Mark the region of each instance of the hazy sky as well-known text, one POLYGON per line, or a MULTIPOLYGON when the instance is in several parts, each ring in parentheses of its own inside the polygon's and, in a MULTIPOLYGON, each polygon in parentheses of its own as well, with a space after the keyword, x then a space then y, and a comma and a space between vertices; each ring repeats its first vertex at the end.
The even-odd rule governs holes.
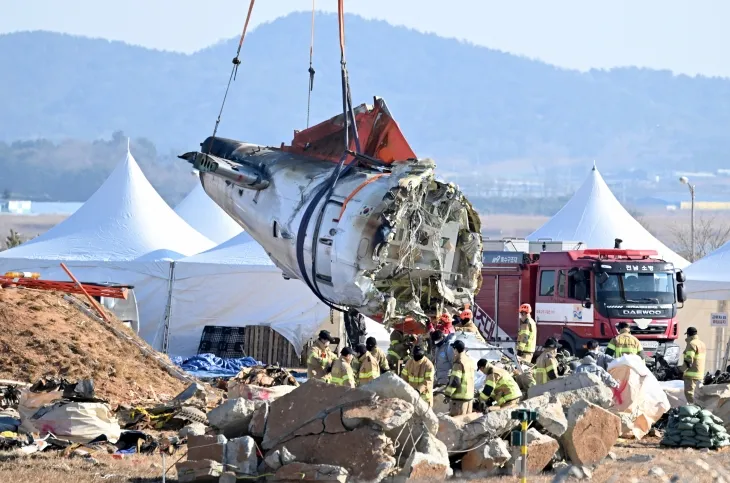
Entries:
MULTIPOLYGON (((726 48, 730 43, 730 30, 725 27, 730 14, 730 0, 357 0, 346 0, 345 5, 348 12, 450 37, 462 38, 478 44, 543 60, 561 66, 580 69, 633 65, 672 70, 681 73, 730 76, 730 62, 726 48)), ((153 48, 192 52, 222 39, 239 35, 248 6, 247 0, 0 0, 0 33, 41 29, 124 41, 153 48)), ((272 20, 291 11, 311 9, 311 0, 258 0, 254 8, 253 25, 272 20)), ((332 11, 336 9, 336 0, 316 0, 317 9, 332 11)))

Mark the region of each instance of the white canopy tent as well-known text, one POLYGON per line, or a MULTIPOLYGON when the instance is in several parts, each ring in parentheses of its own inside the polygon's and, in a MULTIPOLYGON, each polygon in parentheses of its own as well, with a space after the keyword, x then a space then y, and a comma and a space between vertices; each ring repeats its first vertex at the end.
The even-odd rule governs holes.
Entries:
POLYGON ((298 352, 307 341, 315 335, 321 325, 329 319, 329 308, 316 298, 307 286, 299 280, 285 280, 280 270, 275 266, 261 246, 245 232, 213 249, 175 262, 174 266, 168 334, 168 354, 186 357, 196 354, 204 326, 268 326, 286 338, 298 352))
POLYGON ((626 211, 610 190, 595 166, 594 166, 586 180, 562 209, 541 227, 526 238, 531 241, 546 239, 582 242, 589 248, 613 248, 616 237, 623 240, 622 247, 629 249, 655 249, 661 258, 674 264, 676 268, 682 269, 690 264, 652 235, 626 211))
POLYGON ((685 285, 688 298, 692 299, 715 300, 730 300, 730 241, 723 245, 708 255, 692 264, 684 271, 687 278, 685 285))
POLYGON ((0 273, 17 270, 39 272, 44 280, 69 280, 59 265, 63 261, 81 282, 130 284, 134 286, 140 317, 140 335, 156 348, 160 347, 164 315, 169 292, 171 260, 195 254, 213 247, 214 243, 193 229, 174 212, 153 188, 129 151, 125 160, 119 164, 98 190, 71 216, 45 233, 17 247, 0 253, 0 273))
POLYGON ((217 244, 225 242, 243 231, 241 227, 207 195, 198 178, 196 185, 193 189, 175 208, 175 212, 193 228, 217 244))

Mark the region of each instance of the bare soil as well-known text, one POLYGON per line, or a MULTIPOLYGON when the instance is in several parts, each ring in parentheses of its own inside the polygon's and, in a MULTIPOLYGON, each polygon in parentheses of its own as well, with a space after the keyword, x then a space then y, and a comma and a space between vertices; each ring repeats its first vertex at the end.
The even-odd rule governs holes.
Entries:
POLYGON ((66 219, 67 215, 24 215, 0 214, 0 249, 4 248, 5 239, 11 229, 19 233, 24 240, 30 238, 34 237, 45 232, 57 224, 66 219))
MULTIPOLYGON (((0 379, 9 379, 32 383, 44 376, 61 377, 71 381, 84 378, 93 378, 97 397, 108 399, 113 406, 120 403, 164 402, 175 396, 185 388, 185 384, 169 374, 154 360, 143 354, 137 345, 128 340, 120 339, 104 324, 85 315, 65 300, 60 293, 19 288, 0 289, 0 379)), ((112 315, 108 313, 112 323, 123 329, 128 330, 112 315)), ((130 335, 141 343, 146 344, 130 331, 130 335)))

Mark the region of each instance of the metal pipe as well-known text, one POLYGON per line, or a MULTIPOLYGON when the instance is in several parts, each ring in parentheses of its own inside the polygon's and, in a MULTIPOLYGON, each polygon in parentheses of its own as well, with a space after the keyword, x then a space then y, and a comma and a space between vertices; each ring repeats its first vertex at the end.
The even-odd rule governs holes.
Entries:
POLYGON ((225 159, 205 153, 199 152, 190 152, 180 156, 181 159, 184 159, 193 164, 194 168, 203 173, 209 173, 222 178, 240 187, 255 190, 262 190, 268 187, 270 183, 264 176, 261 171, 248 165, 235 163, 225 159))

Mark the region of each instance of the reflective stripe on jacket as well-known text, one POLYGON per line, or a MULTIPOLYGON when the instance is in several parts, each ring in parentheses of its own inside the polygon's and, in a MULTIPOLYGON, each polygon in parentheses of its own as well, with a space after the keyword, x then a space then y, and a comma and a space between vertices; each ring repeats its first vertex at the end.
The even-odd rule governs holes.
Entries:
POLYGON ((699 380, 704 378, 705 370, 706 348, 705 344, 696 335, 686 338, 687 345, 683 355, 684 364, 686 368, 683 377, 687 379, 699 380))
POLYGON ((355 378, 353 370, 351 366, 347 361, 340 357, 333 364, 332 370, 330 375, 332 384, 351 387, 355 388, 355 378))
POLYGON ((402 372, 401 377, 420 394, 422 398, 431 405, 434 382, 434 367, 431 361, 424 356, 419 362, 414 359, 410 359, 406 364, 402 372))
POLYGON ((517 339, 516 349, 521 352, 534 353, 536 349, 536 326, 534 320, 528 315, 524 321, 520 321, 517 339))
POLYGON ((537 385, 546 383, 558 377, 558 366, 556 357, 557 349, 547 349, 538 358, 533 369, 535 381, 537 385))
POLYGON ((358 358, 358 368, 357 373, 358 385, 363 385, 371 381, 380 376, 380 369, 377 362, 370 352, 364 352, 366 353, 358 358))
POLYGON ((390 369, 386 354, 382 350, 376 347, 370 351, 369 351, 378 363, 379 367, 381 373, 389 370, 390 369))
POLYGON ((443 393, 450 398, 456 400, 469 401, 474 398, 474 379, 475 365, 472 359, 465 353, 461 353, 455 352, 455 360, 450 375, 449 385, 443 393))
POLYGON ((618 336, 612 339, 609 343, 606 350, 606 354, 613 357, 618 358, 626 354, 633 354, 635 355, 643 351, 641 344, 637 338, 630 334, 630 330, 627 328, 621 330, 618 336))
POLYGON ((308 378, 328 379, 328 376, 326 370, 330 363, 332 363, 337 357, 330 349, 328 343, 317 339, 311 348, 307 360, 308 378))
POLYGON ((487 380, 484 388, 480 395, 480 399, 486 401, 490 399, 494 400, 497 405, 501 406, 514 400, 522 397, 522 392, 517 383, 510 373, 501 368, 494 367, 491 374, 487 376, 487 380))

